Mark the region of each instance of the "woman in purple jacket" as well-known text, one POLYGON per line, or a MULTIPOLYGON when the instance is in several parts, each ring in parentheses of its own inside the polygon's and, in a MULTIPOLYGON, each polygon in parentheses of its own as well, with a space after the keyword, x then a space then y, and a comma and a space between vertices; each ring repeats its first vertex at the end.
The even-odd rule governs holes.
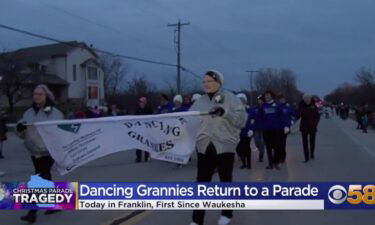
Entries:
POLYGON ((283 112, 282 111, 282 107, 279 103, 274 100, 275 94, 271 91, 266 91, 264 95, 265 101, 260 108, 260 112, 259 116, 263 125, 263 137, 266 147, 269 164, 265 169, 274 169, 280 170, 279 164, 281 160, 282 143, 282 139, 284 134, 289 132, 289 128, 284 120, 283 112))

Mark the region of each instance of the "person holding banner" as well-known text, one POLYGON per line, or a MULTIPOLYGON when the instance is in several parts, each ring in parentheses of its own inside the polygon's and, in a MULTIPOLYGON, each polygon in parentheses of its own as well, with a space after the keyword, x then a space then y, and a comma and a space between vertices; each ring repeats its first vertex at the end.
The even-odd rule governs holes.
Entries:
MULTIPOLYGON (((42 84, 36 87, 33 92, 33 102, 32 107, 25 112, 16 127, 16 134, 23 139, 26 149, 29 150, 35 170, 35 174, 39 174, 39 176, 47 180, 52 180, 51 169, 54 163, 53 159, 50 155, 41 137, 34 126, 31 125, 35 122, 58 120, 63 120, 64 118, 63 114, 55 107, 54 100, 54 96, 50 90, 46 85, 42 84)), ((31 210, 24 216, 20 219, 33 224, 36 220, 37 210, 31 210)), ((56 212, 56 210, 50 210, 45 213, 50 214, 56 212)))
MULTIPOLYGON (((142 97, 140 98, 139 99, 138 108, 135 114, 138 115, 149 115, 153 114, 153 111, 151 107, 150 108, 147 102, 147 98, 146 97, 142 97)), ((149 152, 140 150, 141 149, 137 149, 136 152, 136 163, 138 163, 142 162, 142 155, 144 151, 144 161, 146 162, 148 161, 150 156, 149 152)))
MULTIPOLYGON (((211 182, 215 169, 217 169, 221 182, 231 182, 236 148, 239 142, 239 137, 240 131, 244 126, 247 119, 247 115, 244 106, 236 96, 229 92, 221 90, 224 81, 224 77, 219 71, 213 70, 208 70, 203 77, 203 87, 205 94, 196 100, 190 109, 192 111, 209 112, 209 116, 203 116, 201 126, 197 133, 197 141, 196 146, 198 154, 197 173, 197 182, 211 182)), ((194 210, 192 217, 193 222, 190 225, 202 225, 204 221, 205 210, 194 210)), ((229 224, 233 216, 233 210, 223 210, 218 222, 219 225, 224 225, 229 224)))
MULTIPOLYGON (((190 106, 189 107, 183 106, 183 99, 181 95, 180 94, 176 95, 173 99, 173 101, 174 107, 172 109, 172 113, 181 112, 183 112, 188 111, 190 106)), ((184 166, 183 165, 178 163, 177 166, 178 169, 180 169, 184 166)))

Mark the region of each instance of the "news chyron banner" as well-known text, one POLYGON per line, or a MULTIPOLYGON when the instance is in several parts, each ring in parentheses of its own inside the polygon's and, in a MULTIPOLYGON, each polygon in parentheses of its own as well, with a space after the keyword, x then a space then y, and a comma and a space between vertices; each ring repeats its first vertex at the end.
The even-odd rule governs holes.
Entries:
POLYGON ((0 209, 5 210, 40 209, 79 210, 192 210, 196 209, 215 210, 231 209, 236 210, 317 210, 340 209, 375 209, 375 183, 350 183, 346 182, 330 183, 262 183, 258 182, 224 183, 195 183, 191 182, 181 183, 174 182, 166 183, 97 183, 75 182, 53 182, 44 180, 37 176, 32 176, 29 182, 16 182, 0 183, 0 209))

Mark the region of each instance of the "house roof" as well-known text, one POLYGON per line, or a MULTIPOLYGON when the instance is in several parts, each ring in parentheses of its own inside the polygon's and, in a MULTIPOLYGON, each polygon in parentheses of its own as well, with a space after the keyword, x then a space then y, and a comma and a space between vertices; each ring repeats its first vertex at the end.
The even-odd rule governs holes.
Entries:
POLYGON ((39 72, 40 73, 23 74, 24 77, 25 75, 25 79, 22 83, 26 85, 28 84, 33 85, 39 84, 54 85, 59 85, 64 86, 69 85, 69 83, 61 78, 54 74, 51 74, 39 72))
POLYGON ((26 48, 22 48, 15 51, 6 53, 10 57, 14 60, 17 60, 18 62, 31 63, 35 63, 41 60, 55 57, 64 56, 70 51, 75 48, 79 47, 84 48, 88 50, 97 57, 97 54, 83 42, 70 41, 68 42, 60 43, 45 45, 30 47, 26 48))
POLYGON ((100 66, 99 62, 97 60, 93 59, 88 59, 82 63, 81 64, 80 66, 85 67, 86 67, 87 64, 91 62, 97 65, 98 66, 100 66))

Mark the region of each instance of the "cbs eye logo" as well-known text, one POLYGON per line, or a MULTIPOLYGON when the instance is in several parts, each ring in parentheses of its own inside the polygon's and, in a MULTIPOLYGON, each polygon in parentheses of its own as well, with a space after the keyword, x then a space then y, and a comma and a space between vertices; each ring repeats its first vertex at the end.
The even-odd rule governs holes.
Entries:
POLYGON ((336 205, 344 203, 346 201, 352 205, 357 205, 363 202, 364 204, 369 205, 375 205, 375 186, 373 185, 367 185, 362 188, 362 185, 349 185, 349 187, 348 192, 343 186, 339 185, 335 185, 330 188, 328 192, 328 197, 331 203, 336 204, 336 205))

